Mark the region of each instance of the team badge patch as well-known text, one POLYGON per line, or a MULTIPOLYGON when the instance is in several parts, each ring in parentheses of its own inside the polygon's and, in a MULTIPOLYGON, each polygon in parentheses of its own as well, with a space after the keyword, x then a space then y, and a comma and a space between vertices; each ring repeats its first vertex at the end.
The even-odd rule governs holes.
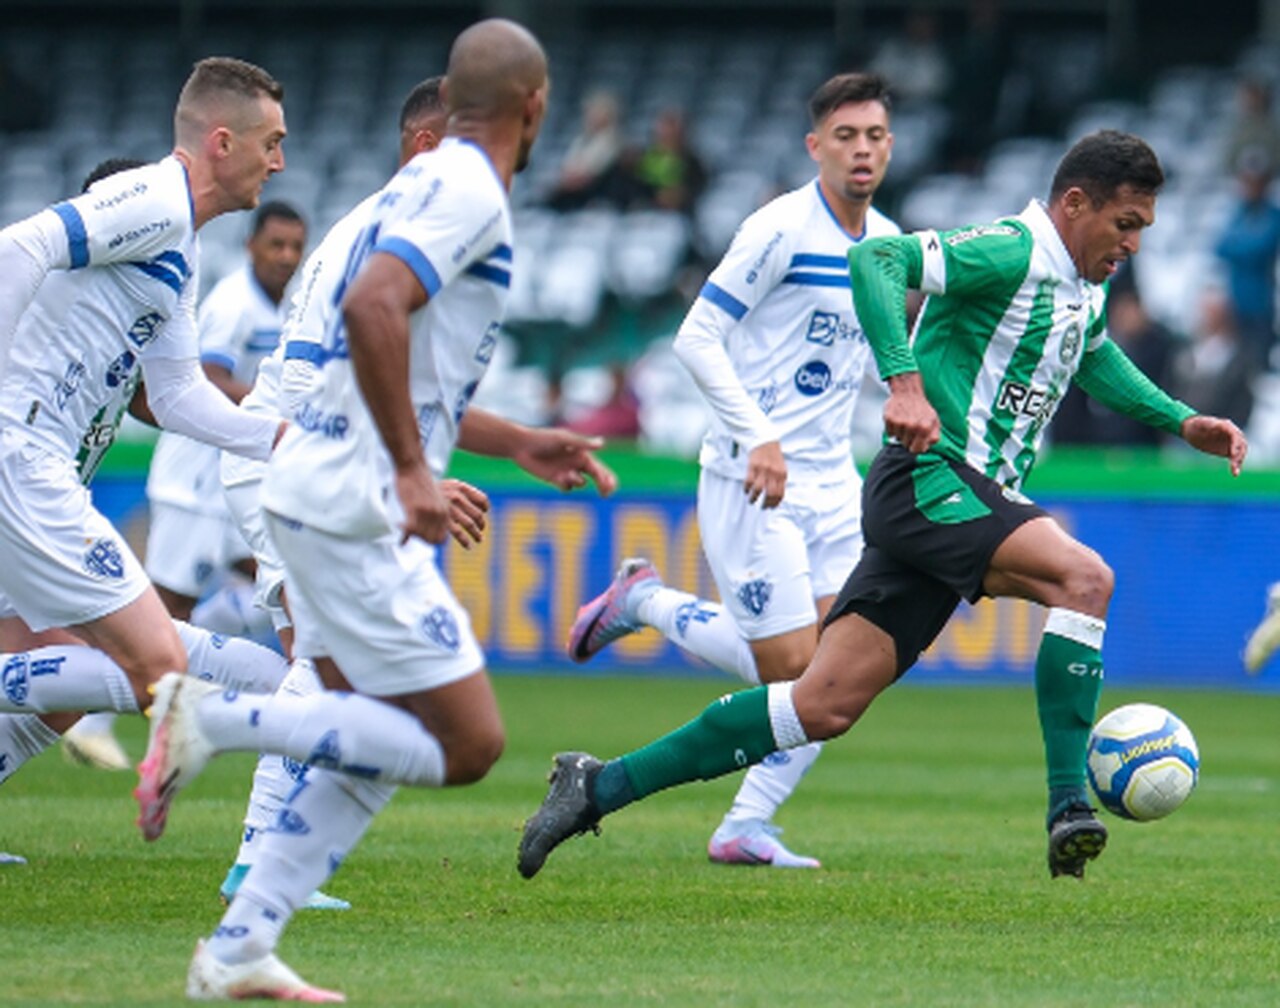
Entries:
POLYGON ((90 546, 83 559, 83 566, 88 573, 99 578, 121 579, 124 575, 124 563, 122 554, 116 542, 110 539, 99 539, 90 546))
POLYGON ((751 613, 757 617, 763 614, 769 603, 772 592, 772 584, 764 579, 756 579, 740 586, 737 591, 737 596, 742 605, 751 613))
POLYGON ((27 653, 20 653, 12 656, 5 662, 0 672, 0 684, 2 684, 4 694, 11 703, 20 706, 24 705, 29 694, 30 684, 30 678, 27 653))
POLYGON ((461 643, 460 632, 456 617, 444 606, 437 606, 425 615, 420 622, 421 631, 428 641, 445 650, 457 653, 461 643))

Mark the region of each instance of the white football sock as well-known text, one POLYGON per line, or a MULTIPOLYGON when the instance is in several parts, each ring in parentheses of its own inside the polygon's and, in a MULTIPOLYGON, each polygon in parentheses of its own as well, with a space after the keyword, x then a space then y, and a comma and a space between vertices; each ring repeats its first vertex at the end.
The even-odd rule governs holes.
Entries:
POLYGON ((46 725, 35 714, 0 714, 0 784, 8 779, 26 762, 57 742, 59 738, 58 733, 46 725))
POLYGON ((122 669, 103 652, 84 646, 54 645, 8 655, 0 655, 0 711, 19 713, 65 711, 107 710, 137 713, 138 707, 131 684, 122 669))
POLYGON ((83 734, 111 734, 117 714, 110 711, 102 711, 86 714, 77 721, 74 726, 75 730, 83 734))
POLYGON ((734 675, 751 685, 758 685, 760 681, 754 656, 747 641, 742 637, 736 624, 722 605, 666 586, 659 588, 638 604, 636 612, 642 622, 659 630, 667 639, 724 672, 734 675))
POLYGON ((726 823, 754 820, 769 821, 794 790, 821 752, 823 742, 811 742, 801 746, 773 753, 749 769, 725 818, 726 823))
POLYGON ((188 673, 201 679, 217 683, 230 689, 254 693, 272 693, 278 688, 288 671, 288 663, 280 654, 264 646, 245 639, 224 636, 179 620, 173 620, 174 626, 188 655, 188 673))
POLYGON ((272 633, 272 623, 270 614, 255 604, 255 586, 237 577, 225 584, 195 606, 192 612, 192 623, 216 633, 234 636, 256 638, 272 633))
MULTIPOLYGON (((302 764, 276 754, 265 754, 260 757, 256 767, 244 820, 246 828, 235 864, 254 864, 261 834, 273 825, 281 808, 296 784, 307 770, 302 764)), ((288 673, 278 689, 281 694, 292 696, 306 696, 321 692, 323 687, 312 662, 307 659, 297 659, 291 665, 288 673)))
POLYGON ((287 756, 299 762, 390 783, 437 787, 444 785, 445 761, 442 745, 410 714, 376 699, 352 693, 328 692, 307 696, 235 694, 219 692, 203 697, 196 708, 201 729, 217 751, 256 751, 287 756))
POLYGON ((359 840, 378 811, 387 803, 396 790, 394 786, 312 768, 306 780, 300 784, 280 813, 277 824, 259 839, 256 865, 250 870, 207 947, 213 956, 228 965, 251 961, 272 952, 287 921, 301 904, 334 873, 359 840))

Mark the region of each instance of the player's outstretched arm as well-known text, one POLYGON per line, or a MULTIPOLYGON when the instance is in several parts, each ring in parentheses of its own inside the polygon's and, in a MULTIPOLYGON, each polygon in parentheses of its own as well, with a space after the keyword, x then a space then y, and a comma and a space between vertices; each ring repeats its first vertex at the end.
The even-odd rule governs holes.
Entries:
POLYGON ((460 423, 458 447, 477 454, 510 459, 533 476, 566 491, 585 486, 588 481, 594 482, 600 495, 608 497, 618 486, 617 476, 594 453, 605 445, 602 438, 585 436, 559 428, 529 428, 480 409, 469 408, 460 423))
POLYGON ((1202 452, 1226 458, 1233 476, 1238 476, 1242 469, 1248 448, 1247 440, 1244 434, 1232 421, 1223 418, 1201 415, 1195 415, 1183 420, 1179 434, 1188 444, 1202 452))

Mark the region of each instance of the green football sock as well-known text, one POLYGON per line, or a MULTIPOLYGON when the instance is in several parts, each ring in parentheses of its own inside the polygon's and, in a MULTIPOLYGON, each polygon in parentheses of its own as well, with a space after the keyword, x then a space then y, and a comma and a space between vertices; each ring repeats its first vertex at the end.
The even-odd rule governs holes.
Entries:
POLYGON ((767 687, 763 686, 727 695, 712 703, 697 717, 683 726, 645 746, 608 763, 596 778, 592 800, 601 813, 611 812, 633 801, 663 789, 694 780, 707 780, 756 763, 777 749, 769 714, 767 687))
POLYGON ((1062 609, 1052 609, 1037 657, 1035 672, 1036 697, 1045 750, 1050 813, 1070 802, 1086 800, 1085 765, 1088 737, 1096 715, 1103 679, 1103 671, 1100 650, 1104 622, 1100 619, 1062 609))

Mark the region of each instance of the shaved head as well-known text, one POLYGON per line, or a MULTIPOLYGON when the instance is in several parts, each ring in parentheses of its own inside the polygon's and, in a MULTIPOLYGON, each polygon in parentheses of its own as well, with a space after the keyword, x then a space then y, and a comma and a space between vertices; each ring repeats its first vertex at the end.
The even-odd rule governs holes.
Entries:
POLYGON ((547 60, 541 45, 529 31, 512 21, 496 18, 482 21, 464 30, 456 39, 451 49, 446 76, 446 96, 449 115, 480 119, 502 118, 520 114, 530 96, 545 86, 547 79, 547 60))

